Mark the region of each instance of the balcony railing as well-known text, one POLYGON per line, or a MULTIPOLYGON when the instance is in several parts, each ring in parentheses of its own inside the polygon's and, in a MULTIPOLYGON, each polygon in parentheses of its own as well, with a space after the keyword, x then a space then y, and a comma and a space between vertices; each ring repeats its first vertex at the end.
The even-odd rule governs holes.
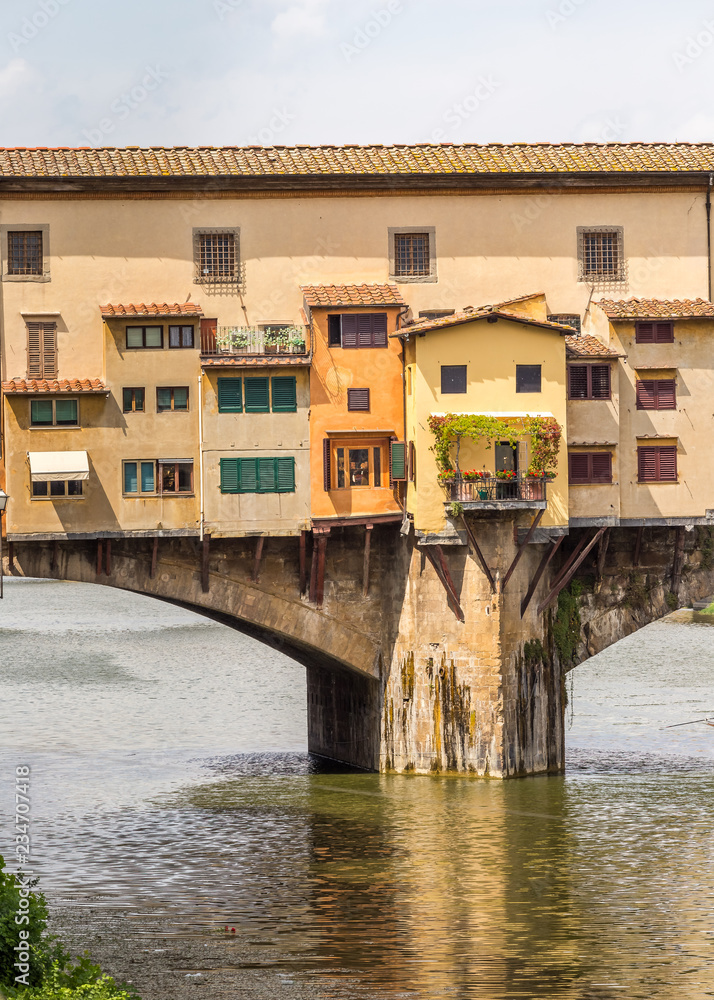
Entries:
POLYGON ((296 354, 305 356, 311 352, 310 329, 301 326, 218 326, 216 327, 204 327, 201 332, 201 353, 207 355, 225 354, 236 355, 296 354))
POLYGON ((506 502, 534 503, 545 504, 548 479, 542 478, 535 478, 519 474, 513 479, 502 479, 494 476, 473 480, 468 480, 458 477, 443 482, 450 501, 471 504, 500 504, 506 502))

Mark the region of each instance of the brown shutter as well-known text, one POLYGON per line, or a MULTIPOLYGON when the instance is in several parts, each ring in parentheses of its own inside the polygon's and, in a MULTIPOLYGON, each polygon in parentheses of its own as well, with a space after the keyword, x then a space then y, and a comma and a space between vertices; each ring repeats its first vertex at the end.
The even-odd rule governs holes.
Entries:
POLYGON ((28 339, 28 378, 42 378, 42 372, 41 329, 42 323, 27 323, 28 339))
POLYGON ((374 317, 370 314, 360 314, 356 316, 357 324, 357 346, 361 348, 367 348, 372 346, 373 322, 374 317))
POLYGON ((325 491, 331 490, 331 454, 330 439, 323 439, 323 486, 325 491))
POLYGON ((342 329, 342 348, 354 348, 358 347, 358 316, 351 314, 343 314, 341 323, 342 329))
POLYGON ((653 380, 636 381, 636 408, 640 410, 654 410, 658 408, 657 403, 657 382, 653 380))
POLYGON ((662 410, 672 410, 676 409, 676 379, 664 379, 657 382, 657 409, 662 410))
POLYGON ((673 332, 673 322, 659 322, 654 325, 654 343, 672 343, 674 339, 673 332))
POLYGON ((568 455, 569 463, 569 481, 573 484, 586 483, 590 482, 591 476, 591 468, 590 455, 587 453, 572 453, 568 455))
POLYGON ((653 482, 658 480, 658 455, 659 449, 655 447, 638 447, 638 480, 641 482, 653 482))
POLYGON ((588 366, 584 364, 568 366, 568 391, 570 399, 586 399, 588 395, 588 366))
POLYGON ((603 364, 601 365, 591 365, 591 397, 594 399, 609 399, 611 395, 610 364, 603 364))
POLYGON ((412 482, 416 482, 416 458, 415 445, 413 441, 410 440, 408 450, 408 481, 412 482))
POLYGON ((676 446, 662 446, 657 449, 659 456, 659 475, 658 477, 660 481, 677 481, 676 446))
POLYGON ((640 322, 636 324, 636 343, 655 343, 655 334, 654 323, 650 322, 640 322))
POLYGON ((201 353, 208 354, 216 353, 217 319, 203 318, 200 323, 201 353))
POLYGON ((373 314, 372 346, 377 347, 387 347, 388 343, 387 330, 387 313, 373 314))
POLYGON ((348 411, 362 411, 369 412, 370 408, 370 392, 369 388, 350 388, 347 390, 348 404, 348 411))
POLYGON ((41 324, 42 328, 42 365, 44 378, 56 378, 58 373, 57 366, 56 333, 56 325, 52 323, 41 324))
POLYGON ((612 483, 612 455, 608 452, 596 452, 591 454, 592 466, 592 483, 612 483))

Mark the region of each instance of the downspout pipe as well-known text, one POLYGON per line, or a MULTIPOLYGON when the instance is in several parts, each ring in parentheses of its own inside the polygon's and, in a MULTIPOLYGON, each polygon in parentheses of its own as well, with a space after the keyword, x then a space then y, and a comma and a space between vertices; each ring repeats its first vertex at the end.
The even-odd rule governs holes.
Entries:
MULTIPOLYGON (((406 394, 407 390, 406 371, 406 344, 408 337, 400 336, 400 341, 402 345, 402 368, 403 390, 403 440, 405 444, 405 463, 408 468, 407 416, 407 405, 406 394)), ((407 306, 398 313, 396 327, 399 332, 402 328, 402 318, 408 314, 411 307, 407 306)), ((405 519, 407 515, 407 505, 408 477, 404 489, 404 502, 398 501, 404 513, 405 519)))
POLYGON ((200 507, 199 518, 199 540, 203 542, 204 534, 204 472, 203 449, 203 421, 202 417, 203 401, 203 372, 198 377, 198 425, 199 447, 199 503, 200 507))
POLYGON ((708 300, 712 302, 712 258, 711 235, 711 192, 714 179, 714 175, 710 172, 709 177, 706 198, 707 240, 708 281, 708 300))

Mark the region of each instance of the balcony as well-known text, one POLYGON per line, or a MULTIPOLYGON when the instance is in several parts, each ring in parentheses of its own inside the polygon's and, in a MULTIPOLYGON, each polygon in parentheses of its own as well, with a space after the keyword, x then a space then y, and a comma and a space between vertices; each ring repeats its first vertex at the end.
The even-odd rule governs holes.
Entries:
POLYGON ((204 327, 201 331, 201 360, 214 364, 249 364, 253 362, 271 364, 274 356, 276 364, 284 365, 297 364, 310 364, 312 348, 309 328, 302 326, 232 326, 204 327))
POLYGON ((505 479, 492 476, 476 479, 465 479, 459 476, 442 480, 449 502, 461 504, 465 510, 496 510, 532 508, 543 509, 547 506, 547 479, 531 477, 518 473, 514 478, 505 479))

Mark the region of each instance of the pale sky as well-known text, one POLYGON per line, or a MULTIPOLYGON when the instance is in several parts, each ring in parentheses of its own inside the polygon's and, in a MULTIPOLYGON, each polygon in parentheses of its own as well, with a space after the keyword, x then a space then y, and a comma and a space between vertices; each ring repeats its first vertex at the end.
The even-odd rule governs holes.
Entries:
POLYGON ((714 4, 703 0, 481 0, 23 0, 3 0, 0 39, 0 146, 192 145, 276 145, 332 143, 578 141, 714 141, 714 4))

